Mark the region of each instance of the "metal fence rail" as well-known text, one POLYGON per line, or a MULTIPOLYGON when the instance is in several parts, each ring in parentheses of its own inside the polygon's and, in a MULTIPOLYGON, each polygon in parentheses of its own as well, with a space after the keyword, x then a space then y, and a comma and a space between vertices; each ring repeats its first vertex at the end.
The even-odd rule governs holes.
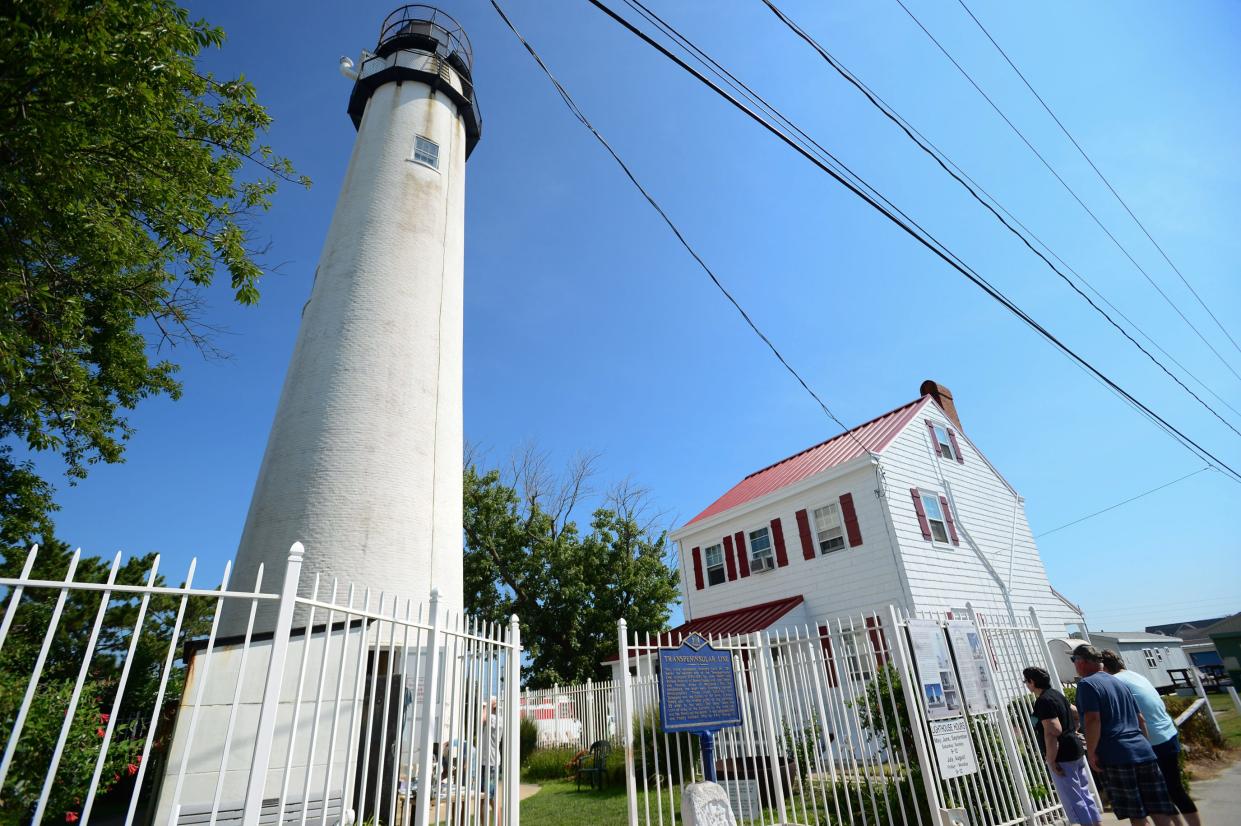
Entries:
POLYGON ((541 689, 524 689, 521 698, 521 716, 534 722, 537 730, 536 744, 539 748, 566 747, 578 750, 588 750, 594 742, 617 740, 616 688, 611 680, 595 681, 588 679, 585 683, 541 689))
MULTIPOLYGON (((947 812, 960 812, 975 826, 1034 826, 1061 822, 1065 814, 1049 778, 1031 722, 1032 702, 1020 671, 1035 664, 1056 673, 1035 615, 1027 621, 988 619, 970 609, 967 617, 908 616, 891 607, 886 613, 827 620, 818 625, 707 640, 717 649, 730 650, 742 713, 741 725, 716 732, 716 771, 737 821, 764 826, 785 823, 932 826, 947 812)), ((682 639, 629 634, 622 620, 618 631, 621 671, 618 734, 625 748, 631 826, 672 826, 680 820, 678 787, 704 776, 697 737, 663 732, 659 716, 658 649, 680 646, 682 639)))
POLYGON ((37 824, 48 818, 83 824, 99 818, 130 824, 340 824, 517 826, 520 635, 516 618, 503 627, 444 610, 433 591, 429 602, 316 579, 300 598, 301 545, 293 545, 278 593, 263 593, 264 571, 242 589, 231 583, 228 565, 218 589, 196 587, 193 561, 182 587, 162 584, 157 557, 140 582, 118 581, 119 553, 101 583, 75 578, 81 559, 74 553, 61 580, 31 578, 39 549, 31 549, 19 577, 0 579, 7 601, 0 627, 0 670, 22 686, 0 693, 0 808, 15 821, 37 824), (244 634, 221 637, 221 615, 244 618, 244 634), (275 620, 255 621, 262 602, 273 605, 275 620))

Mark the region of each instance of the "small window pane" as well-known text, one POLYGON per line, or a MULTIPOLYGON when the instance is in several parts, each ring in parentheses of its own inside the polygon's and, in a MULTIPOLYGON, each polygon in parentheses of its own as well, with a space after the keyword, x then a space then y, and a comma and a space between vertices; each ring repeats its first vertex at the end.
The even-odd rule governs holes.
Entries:
POLYGON ((938 443, 940 452, 943 457, 955 460, 957 457, 952 447, 951 440, 946 429, 935 424, 933 427, 936 439, 938 443))
POLYGON ((921 498, 928 523, 931 530, 933 541, 944 543, 949 541, 948 534, 943 514, 938 497, 932 494, 922 494, 921 498))
POLYGON ((723 584, 726 580, 726 572, 722 549, 721 545, 717 544, 705 548, 705 557, 707 568, 707 579, 708 585, 723 584))
POLYGON ((438 169, 439 154, 439 148, 438 144, 429 139, 419 135, 415 139, 413 158, 417 162, 422 163, 434 168, 438 169))
POLYGON ((756 561, 760 559, 768 559, 772 556, 770 536, 768 529, 762 528, 750 532, 751 558, 756 561))
POLYGON ((844 547, 843 527, 841 522, 838 505, 830 504, 814 510, 815 529, 821 553, 827 553, 844 547))

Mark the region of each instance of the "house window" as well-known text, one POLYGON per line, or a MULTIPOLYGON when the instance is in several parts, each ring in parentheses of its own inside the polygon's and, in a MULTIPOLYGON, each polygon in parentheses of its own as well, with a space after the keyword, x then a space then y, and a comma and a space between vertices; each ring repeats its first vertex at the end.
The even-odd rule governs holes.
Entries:
POLYGON ((1149 648, 1144 648, 1143 651, 1147 667, 1152 668, 1156 667, 1157 664, 1154 651, 1149 648))
POLYGON ((726 579, 725 563, 721 545, 717 544, 706 548, 705 554, 706 560, 708 585, 711 586, 724 583, 726 579))
POLYGON ((439 145, 435 142, 419 134, 415 139, 413 151, 413 161, 429 166, 434 169, 438 169, 439 163, 439 145))
POLYGON ((838 505, 830 504, 814 510, 814 517, 816 533, 820 552, 825 554, 845 547, 844 533, 838 505))
POLYGON ((772 550, 770 534, 768 528, 760 528, 749 533, 751 557, 751 568, 755 571, 768 570, 775 567, 772 550))
POLYGON ((953 448, 952 440, 950 437, 946 428, 935 423, 932 428, 937 445, 941 456, 955 461, 960 458, 953 448))
POLYGON ((945 543, 949 541, 945 518, 937 495, 922 492, 921 499, 934 541, 945 543))

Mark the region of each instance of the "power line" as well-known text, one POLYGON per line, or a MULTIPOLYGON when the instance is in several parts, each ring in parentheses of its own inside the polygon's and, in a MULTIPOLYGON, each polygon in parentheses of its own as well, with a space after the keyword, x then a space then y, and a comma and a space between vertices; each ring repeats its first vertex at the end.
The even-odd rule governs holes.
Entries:
POLYGON ((1212 468, 1207 466, 1173 480, 1082 517, 1036 535, 1035 538, 1040 538, 1080 523, 1120 507, 1183 481, 1212 468))
POLYGON ((781 140, 834 179, 977 286, 1125 400, 1154 421, 1183 445, 1204 460, 1226 471, 1232 480, 1241 482, 1241 474, 1164 419, 1070 348, 980 275, 963 262, 937 239, 914 221, 894 206, 890 210, 878 201, 891 203, 838 159, 834 159, 843 171, 838 171, 728 93, 599 0, 587 1, 667 58, 781 140), (857 179, 857 183, 846 178, 846 174, 857 179), (863 188, 875 193, 869 195, 863 188))
POLYGON ((783 366, 815 401, 826 415, 851 437, 866 454, 872 454, 871 450, 828 406, 784 356, 720 280, 685 237, 678 227, 650 193, 639 181, 629 167, 610 144, 594 126, 569 93, 553 74, 533 47, 518 30, 496 0, 491 0, 491 4, 506 25, 510 29, 553 85, 559 95, 574 116, 598 140, 619 166, 626 176, 663 220, 681 244, 753 331, 783 366))
POLYGON ((999 52, 1029 90, 1035 97, 1129 215, 1139 227, 1186 287, 1240 354, 1241 347, 1220 321, 1164 250, 1094 162, 1049 106, 969 7, 963 0, 957 0, 986 37, 999 52))
POLYGON ((1091 218, 1177 314, 1194 332, 1236 378, 1241 381, 1241 375, 1205 337, 1095 214, 1064 179, 973 78, 934 36, 902 0, 894 0, 987 102, 1091 218))
MULTIPOLYGON (((761 0, 778 19, 795 34, 813 48, 833 69, 862 93, 870 103, 903 131, 905 135, 965 189, 1005 227, 1111 325, 1185 391, 1240 438, 1241 432, 1201 398, 1144 347, 1054 264, 985 199, 978 192, 983 193, 1010 217, 1011 213, 970 178, 937 147, 911 126, 893 109, 843 66, 819 43, 770 0, 761 0)), ((1189 375, 1236 413, 1241 414, 1176 361, 1189 375)), ((1079 274, 1072 272, 1114 310, 1114 306, 1079 274)), ((1166 355, 1166 351, 1154 343, 1153 339, 1125 316, 1121 315, 1166 355)), ((1059 260, 1041 239, 1035 238, 1037 242, 1059 260)), ((643 5, 637 0, 625 0, 631 5, 643 5)), ((1024 231, 1034 236, 1026 227, 1014 218, 1024 231)))

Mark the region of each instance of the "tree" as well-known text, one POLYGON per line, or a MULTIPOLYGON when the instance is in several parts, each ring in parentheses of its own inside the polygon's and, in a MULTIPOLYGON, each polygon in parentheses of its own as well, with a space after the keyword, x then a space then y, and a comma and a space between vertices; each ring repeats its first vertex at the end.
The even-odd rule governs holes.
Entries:
POLYGON ((572 516, 587 495, 593 464, 589 457, 577 460, 560 480, 547 470, 545 457, 529 449, 512 465, 506 478, 498 469, 480 471, 472 457, 466 462, 464 514, 465 554, 464 576, 466 611, 493 622, 506 622, 511 614, 519 615, 527 658, 522 672, 527 686, 540 687, 608 676, 601 662, 616 653, 616 621, 626 617, 631 631, 654 633, 665 629, 677 594, 678 575, 665 561, 670 551, 666 531, 657 528, 658 515, 650 515, 647 493, 626 483, 615 486, 592 513, 588 529, 580 529, 572 516))
MULTIPOLYGON (((42 790, 53 750, 65 722, 75 685, 84 661, 89 665, 69 728, 66 743, 49 795, 47 817, 74 822, 81 814, 107 727, 113 727, 99 782, 94 814, 107 814, 109 809, 125 803, 147 739, 153 737, 151 757, 158 761, 166 754, 169 715, 180 698, 185 678, 184 643, 206 634, 216 604, 207 597, 187 597, 178 636, 172 636, 182 599, 164 595, 151 596, 135 644, 129 672, 119 704, 120 675, 137 627, 140 597, 114 592, 107 603, 91 658, 86 660, 88 637, 100 610, 101 592, 74 589, 67 592, 5 783, 0 793, 0 824, 28 823, 42 790), (171 650, 175 658, 160 708, 156 707, 165 661, 171 650), (120 799, 106 797, 113 788, 127 793, 120 799)), ((29 685, 60 594, 59 588, 25 588, 0 654, 0 741, 7 743, 29 685)), ((73 556, 67 546, 54 542, 38 549, 29 578, 58 582, 65 578, 73 556)), ((130 559, 118 568, 116 582, 125 585, 147 584, 154 554, 130 559)), ((112 561, 82 556, 73 573, 74 582, 106 583, 112 561)), ((0 559, 0 577, 18 577, 27 558, 23 552, 0 559)), ((158 772, 147 772, 148 790, 159 783, 158 772)), ((158 587, 169 585, 160 575, 150 583, 158 587)))
POLYGON ((195 20, 170 0, 42 0, 6 4, 0 15, 0 304, 0 501, 6 544, 50 530, 46 516, 54 508, 51 486, 13 451, 57 451, 71 480, 84 478, 91 463, 121 461, 132 429, 125 415, 147 396, 180 394, 174 362, 156 357, 163 347, 184 344, 212 354, 211 328, 203 322, 204 292, 220 269, 227 272, 236 301, 254 304, 262 271, 249 218, 268 207, 279 180, 295 180, 292 165, 257 140, 271 120, 246 79, 218 80, 195 65, 201 50, 223 43, 222 30, 195 20))

